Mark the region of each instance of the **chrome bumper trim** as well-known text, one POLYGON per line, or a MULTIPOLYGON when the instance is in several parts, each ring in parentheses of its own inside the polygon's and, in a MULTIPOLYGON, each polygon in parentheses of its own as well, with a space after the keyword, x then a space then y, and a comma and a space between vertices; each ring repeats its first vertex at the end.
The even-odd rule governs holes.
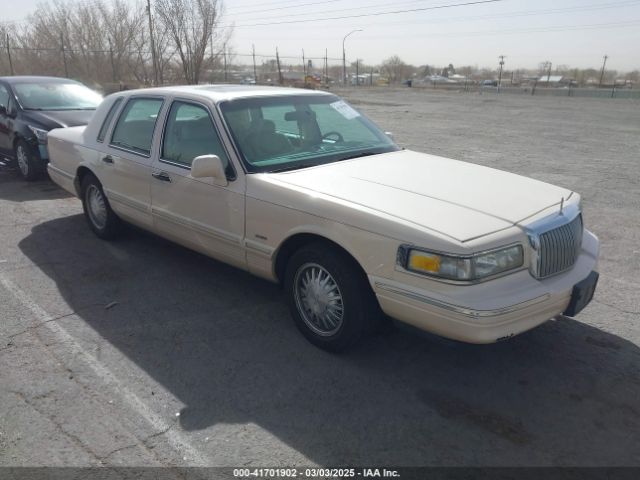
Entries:
POLYGON ((404 296, 410 299, 450 311, 472 318, 479 318, 492 317, 504 315, 521 310, 533 305, 544 302, 550 298, 550 294, 545 294, 523 302, 509 306, 491 310, 478 310, 453 304, 439 300, 408 290, 395 286, 376 281, 374 287, 396 294, 404 296))

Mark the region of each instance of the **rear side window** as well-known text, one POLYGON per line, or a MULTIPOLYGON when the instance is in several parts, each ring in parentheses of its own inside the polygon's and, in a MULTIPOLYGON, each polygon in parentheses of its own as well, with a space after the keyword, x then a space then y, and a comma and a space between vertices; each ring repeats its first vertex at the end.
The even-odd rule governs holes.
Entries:
POLYGON ((118 108, 122 101, 122 98, 118 98, 113 104, 110 109, 102 125, 98 134, 97 141, 99 142, 103 142, 107 131, 118 108))
POLYGON ((114 129, 110 145, 123 148, 142 155, 150 156, 151 145, 154 131, 159 112, 162 106, 163 100, 155 98, 133 98, 128 101, 119 117, 114 129))

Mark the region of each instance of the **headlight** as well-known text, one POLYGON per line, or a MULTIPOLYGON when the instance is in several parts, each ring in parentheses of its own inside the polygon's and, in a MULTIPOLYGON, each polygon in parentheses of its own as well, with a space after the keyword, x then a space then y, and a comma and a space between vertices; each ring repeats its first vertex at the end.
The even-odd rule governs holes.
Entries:
POLYGON ((474 281, 479 280, 521 267, 524 261, 523 245, 516 245, 467 256, 461 256, 432 252, 403 245, 398 252, 398 264, 408 271, 450 280, 463 281, 474 281))
POLYGON ((33 132, 36 137, 38 141, 38 142, 43 144, 47 143, 47 139, 48 131, 29 125, 28 124, 28 128, 33 132))

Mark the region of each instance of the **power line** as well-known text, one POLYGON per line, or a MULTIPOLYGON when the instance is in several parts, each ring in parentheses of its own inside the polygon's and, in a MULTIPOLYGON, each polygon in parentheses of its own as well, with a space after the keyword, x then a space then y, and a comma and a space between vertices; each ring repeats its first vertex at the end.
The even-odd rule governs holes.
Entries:
MULTIPOLYGON (((547 27, 519 29, 484 31, 462 32, 452 32, 416 35, 411 38, 453 37, 478 36, 509 34, 536 33, 554 32, 570 30, 587 30, 613 28, 619 28, 632 27, 640 24, 640 19, 633 20, 622 22, 607 23, 580 25, 560 25, 547 27)), ((386 36, 388 35, 376 35, 375 39, 384 38, 401 38, 405 35, 386 36)))
MULTIPOLYGON (((242 21, 268 20, 270 19, 295 17, 317 15, 328 13, 342 13, 352 11, 370 10, 377 7, 389 7, 389 1, 381 4, 363 5, 355 7, 326 10, 297 13, 290 13, 280 14, 276 16, 243 19, 242 21)), ((393 6, 397 7, 407 5, 421 4, 425 2, 425 0, 409 0, 407 1, 395 2, 393 6)), ((251 14, 255 12, 247 12, 251 14)))
MULTIPOLYGON (((441 23, 446 22, 455 22, 471 20, 487 20, 505 18, 523 17, 578 12, 616 8, 633 5, 637 5, 640 1, 638 0, 628 0, 619 2, 584 5, 576 7, 570 7, 550 9, 517 11, 498 14, 465 16, 464 18, 460 16, 427 20, 420 20, 410 21, 404 20, 401 22, 390 22, 366 23, 367 26, 376 25, 382 25, 386 26, 395 25, 400 25, 405 26, 411 24, 441 23)), ((300 16, 300 14, 292 14, 275 17, 267 17, 263 19, 266 20, 273 18, 286 18, 290 16, 300 16)), ((335 28, 345 28, 340 25, 336 25, 335 28)), ((313 12, 317 14, 323 12, 313 12)))
POLYGON ((303 23, 319 21, 324 21, 344 19, 368 17, 377 16, 419 12, 466 6, 472 6, 476 5, 496 3, 504 1, 505 0, 480 0, 454 4, 450 4, 419 8, 411 9, 390 11, 341 16, 328 17, 312 19, 282 21, 241 25, 223 25, 226 26, 243 27, 262 26, 266 26, 297 23, 303 23))
MULTIPOLYGON (((260 5, 265 6, 281 5, 295 3, 295 4, 299 3, 295 0, 282 0, 284 1, 269 2, 265 2, 260 5)), ((249 2, 249 3, 237 5, 234 5, 232 9, 235 8, 249 8, 255 6, 255 2, 249 2)))
MULTIPOLYGON (((235 14, 252 13, 256 13, 272 11, 287 9, 294 9, 309 6, 320 5, 324 4, 340 2, 342 0, 325 0, 314 2, 304 3, 292 2, 296 5, 289 5, 258 10, 252 9, 245 10, 241 12, 235 12, 235 14)), ((270 4, 263 4, 263 6, 267 6, 270 4)), ((282 3, 278 2, 274 4, 282 3)), ((231 11, 233 12, 233 8, 231 11)))

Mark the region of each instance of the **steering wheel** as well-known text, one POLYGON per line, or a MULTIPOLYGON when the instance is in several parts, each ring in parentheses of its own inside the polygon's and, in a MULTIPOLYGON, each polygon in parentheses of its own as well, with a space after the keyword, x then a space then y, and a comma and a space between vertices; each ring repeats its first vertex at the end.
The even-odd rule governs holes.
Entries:
POLYGON ((344 138, 343 138, 342 134, 336 131, 331 131, 322 135, 322 140, 328 139, 332 139, 329 137, 334 137, 335 142, 344 142, 344 138))

